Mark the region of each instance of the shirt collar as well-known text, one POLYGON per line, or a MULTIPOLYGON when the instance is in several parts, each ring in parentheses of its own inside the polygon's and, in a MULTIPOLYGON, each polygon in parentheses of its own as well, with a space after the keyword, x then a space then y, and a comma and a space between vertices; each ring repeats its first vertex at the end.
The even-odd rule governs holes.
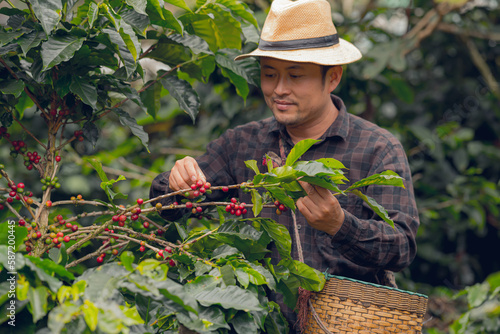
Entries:
MULTIPOLYGON (((337 117, 332 124, 319 139, 323 140, 330 137, 337 137, 341 138, 345 141, 347 139, 349 128, 349 119, 345 105, 342 99, 335 95, 331 94, 331 98, 339 112, 337 117)), ((270 127, 270 132, 280 133, 286 137, 288 137, 285 126, 277 122, 273 116, 270 127)))

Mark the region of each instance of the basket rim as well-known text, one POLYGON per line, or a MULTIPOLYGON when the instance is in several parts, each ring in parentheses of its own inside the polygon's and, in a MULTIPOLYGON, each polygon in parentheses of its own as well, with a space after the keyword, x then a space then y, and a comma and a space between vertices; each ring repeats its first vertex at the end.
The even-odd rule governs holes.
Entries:
POLYGON ((401 289, 378 284, 370 282, 363 281, 343 276, 336 275, 330 274, 327 272, 323 272, 324 275, 327 281, 331 278, 334 278, 342 280, 346 280, 354 282, 372 286, 376 287, 404 293, 411 295, 414 295, 428 299, 428 296, 424 294, 419 293, 405 290, 401 289))

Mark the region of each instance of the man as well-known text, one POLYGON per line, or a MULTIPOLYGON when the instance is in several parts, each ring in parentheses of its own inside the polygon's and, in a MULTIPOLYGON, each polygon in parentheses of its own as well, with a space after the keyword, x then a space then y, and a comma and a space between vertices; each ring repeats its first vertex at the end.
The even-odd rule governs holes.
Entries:
MULTIPOLYGON (((401 270, 410 264, 416 253, 415 235, 419 224, 408 162, 404 151, 398 140, 388 132, 367 121, 348 113, 342 99, 331 94, 340 82, 343 71, 341 66, 359 60, 362 55, 354 45, 338 37, 332 22, 330 4, 325 0, 274 0, 263 28, 258 49, 249 54, 238 56, 236 60, 252 56, 259 57, 261 68, 261 88, 266 102, 275 117, 251 123, 230 130, 208 145, 206 154, 196 159, 188 157, 177 161, 171 172, 162 173, 152 182, 151 198, 172 191, 187 189, 198 179, 207 180, 213 185, 237 184, 253 178, 253 172, 245 166, 244 161, 252 159, 259 160, 267 154, 274 156, 278 165, 298 141, 308 138, 320 139, 301 159, 308 160, 330 157, 341 161, 347 168, 346 175, 351 183, 385 170, 393 170, 405 179, 405 188, 382 186, 369 186, 363 192, 386 208, 395 225, 395 230, 380 219, 357 196, 333 196, 329 190, 301 182, 308 195, 297 201, 297 219, 305 263, 321 271, 385 285, 395 286, 392 272, 401 270)), ((289 211, 279 216, 271 210, 263 210, 261 216, 272 218, 287 227, 293 236, 293 224, 289 211)), ((271 296, 278 300, 283 312, 291 324, 295 323, 294 313, 283 304, 278 296, 271 296)), ((243 201, 250 202, 249 195, 240 191, 236 195, 243 201)), ((272 257, 275 263, 280 259, 277 250, 273 248, 272 257)), ((294 249, 294 258, 298 258, 294 249)))

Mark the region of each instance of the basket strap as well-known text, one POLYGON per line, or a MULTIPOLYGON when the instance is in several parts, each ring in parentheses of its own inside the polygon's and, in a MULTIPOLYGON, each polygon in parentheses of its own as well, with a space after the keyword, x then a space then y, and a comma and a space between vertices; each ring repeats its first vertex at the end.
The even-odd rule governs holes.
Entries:
POLYGON ((293 217, 294 231, 294 235, 296 243, 299 261, 303 263, 304 263, 304 258, 300 240, 300 236, 298 230, 296 216, 294 211, 291 211, 292 219, 293 217))
POLYGON ((328 329, 324 324, 318 315, 311 301, 309 299, 309 302, 308 302, 313 316, 317 323, 324 332, 326 334, 334 334, 328 330, 328 329))

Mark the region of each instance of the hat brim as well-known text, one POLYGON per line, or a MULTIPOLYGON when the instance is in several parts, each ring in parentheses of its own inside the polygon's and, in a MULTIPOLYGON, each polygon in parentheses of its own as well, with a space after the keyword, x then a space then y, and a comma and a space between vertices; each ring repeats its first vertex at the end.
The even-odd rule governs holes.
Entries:
POLYGON ((295 62, 305 62, 328 66, 341 65, 352 63, 362 58, 362 55, 358 48, 351 43, 339 37, 339 43, 333 46, 321 48, 286 50, 285 51, 277 50, 266 51, 258 48, 250 53, 237 56, 234 60, 239 60, 251 57, 268 57, 295 62))

